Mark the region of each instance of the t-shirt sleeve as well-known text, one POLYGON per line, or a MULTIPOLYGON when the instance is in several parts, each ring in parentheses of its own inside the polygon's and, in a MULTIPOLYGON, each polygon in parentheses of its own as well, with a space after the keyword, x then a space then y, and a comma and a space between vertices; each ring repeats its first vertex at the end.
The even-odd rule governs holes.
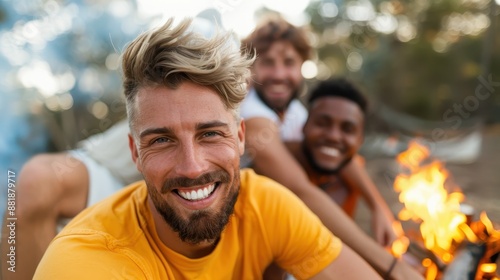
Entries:
POLYGON ((315 275, 321 271, 337 258, 340 253, 342 242, 336 237, 326 228, 315 214, 293 193, 284 187, 273 181, 265 182, 265 196, 267 198, 263 200, 265 212, 264 216, 270 245, 274 255, 275 262, 281 267, 293 275, 298 279, 306 279, 315 275))
POLYGON ((83 235, 75 235, 56 237, 47 250, 38 266, 33 279, 38 280, 56 280, 60 279, 85 280, 91 279, 95 280, 130 279, 147 279, 145 274, 131 254, 116 248, 112 251, 107 246, 103 236, 81 234, 83 235))

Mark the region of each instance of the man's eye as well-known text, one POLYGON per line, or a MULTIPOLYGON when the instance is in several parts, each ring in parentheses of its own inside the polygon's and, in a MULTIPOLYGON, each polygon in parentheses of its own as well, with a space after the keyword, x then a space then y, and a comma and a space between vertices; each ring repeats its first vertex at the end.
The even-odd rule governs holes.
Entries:
POLYGON ((285 65, 289 67, 292 67, 296 65, 296 64, 295 60, 291 59, 287 59, 285 62, 285 65))
POLYGON ((207 132, 203 134, 203 137, 212 137, 220 135, 219 133, 212 131, 208 132, 207 132))
POLYGON ((315 124, 319 127, 328 127, 329 125, 329 123, 323 120, 318 120, 320 121, 316 121, 315 124))
POLYGON ((343 127, 343 131, 346 133, 353 133, 357 130, 356 129, 354 125, 347 124, 349 125, 344 125, 343 127))
POLYGON ((164 137, 160 137, 155 139, 154 138, 153 143, 157 144, 155 143, 165 143, 169 141, 169 139, 164 137))

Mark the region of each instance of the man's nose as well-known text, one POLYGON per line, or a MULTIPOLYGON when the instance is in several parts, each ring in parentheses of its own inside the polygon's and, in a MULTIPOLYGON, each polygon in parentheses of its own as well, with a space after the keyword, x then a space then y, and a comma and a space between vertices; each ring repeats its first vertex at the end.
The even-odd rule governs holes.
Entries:
POLYGON ((194 179, 198 177, 207 171, 206 161, 205 156, 201 148, 196 145, 196 143, 188 142, 190 143, 183 143, 180 148, 177 155, 175 164, 175 168, 177 176, 185 177, 194 179))
POLYGON ((331 141, 340 142, 342 138, 342 133, 339 127, 335 126, 331 126, 327 131, 326 135, 327 139, 331 141))
POLYGON ((287 74, 287 70, 285 66, 281 64, 276 64, 272 72, 272 78, 276 80, 282 80, 286 79, 287 74))

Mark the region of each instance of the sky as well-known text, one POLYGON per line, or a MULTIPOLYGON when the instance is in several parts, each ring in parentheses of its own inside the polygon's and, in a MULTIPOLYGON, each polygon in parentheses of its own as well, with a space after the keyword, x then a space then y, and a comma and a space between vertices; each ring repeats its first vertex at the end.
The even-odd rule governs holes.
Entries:
POLYGON ((221 15, 224 28, 232 30, 241 37, 245 36, 255 27, 254 12, 260 8, 265 7, 282 13, 285 18, 296 25, 301 25, 308 21, 304 16, 303 12, 311 0, 274 0, 270 1, 256 0, 198 0, 194 1, 156 0, 138 0, 138 12, 145 17, 158 17, 158 21, 164 22, 165 18, 174 17, 179 20, 185 17, 193 17, 204 9, 211 8, 217 9, 221 15))

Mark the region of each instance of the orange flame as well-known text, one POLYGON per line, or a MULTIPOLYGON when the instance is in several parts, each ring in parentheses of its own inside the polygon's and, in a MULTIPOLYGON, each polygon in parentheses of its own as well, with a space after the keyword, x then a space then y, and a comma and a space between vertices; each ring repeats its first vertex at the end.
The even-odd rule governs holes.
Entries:
POLYGON ((404 235, 404 231, 400 222, 396 220, 393 224, 393 228, 396 233, 398 237, 397 239, 393 241, 392 245, 390 250, 392 255, 398 258, 400 258, 407 250, 410 242, 408 238, 404 235))
POLYGON ((460 204, 464 198, 463 194, 459 192, 455 192, 449 193, 445 188, 445 182, 448 177, 448 173, 440 162, 436 161, 426 164, 421 164, 429 158, 429 151, 425 146, 421 145, 414 141, 410 143, 408 150, 400 154, 397 158, 398 162, 406 168, 409 172, 408 174, 401 174, 396 177, 394 184, 394 189, 399 193, 399 199, 405 206, 398 215, 399 219, 405 221, 410 219, 420 223, 420 232, 424 241, 424 246, 438 256, 445 263, 451 262, 453 258, 453 244, 459 243, 465 239, 472 241, 476 239, 474 232, 466 225, 467 218, 460 210, 460 204))

